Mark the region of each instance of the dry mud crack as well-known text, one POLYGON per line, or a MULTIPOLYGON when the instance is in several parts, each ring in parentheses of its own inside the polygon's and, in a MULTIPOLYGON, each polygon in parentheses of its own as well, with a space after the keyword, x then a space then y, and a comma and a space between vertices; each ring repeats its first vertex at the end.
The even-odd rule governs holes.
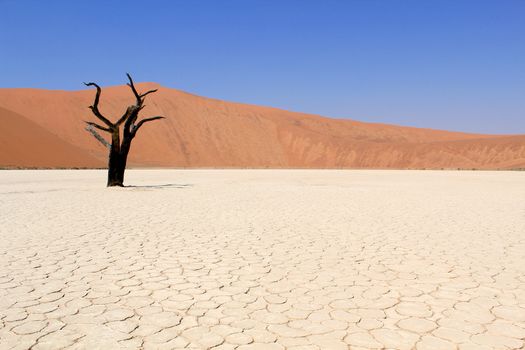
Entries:
POLYGON ((521 349, 525 342, 525 176, 517 172, 246 170, 130 170, 126 181, 136 187, 106 190, 103 171, 0 171, 0 349, 374 349, 521 349))

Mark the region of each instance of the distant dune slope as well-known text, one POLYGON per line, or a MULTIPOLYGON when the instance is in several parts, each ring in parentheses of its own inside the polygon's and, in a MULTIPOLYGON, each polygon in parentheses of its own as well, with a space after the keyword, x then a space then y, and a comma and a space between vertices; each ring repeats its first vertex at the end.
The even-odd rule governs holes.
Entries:
POLYGON ((98 167, 104 166, 104 161, 97 159, 84 150, 66 142, 35 123, 22 116, 21 115, 0 107, 0 166, 5 167, 98 167))
MULTIPOLYGON (((228 102, 200 97, 173 89, 165 88, 153 83, 140 83, 139 90, 160 88, 156 94, 148 96, 143 116, 162 115, 168 119, 144 126, 134 141, 130 155, 130 165, 140 166, 201 167, 287 167, 310 168, 474 168, 486 169, 525 167, 525 135, 511 136, 481 135, 342 120, 257 106, 228 102)), ((11 125, 13 132, 2 136, 1 153, 8 153, 7 145, 20 137, 16 129, 20 123, 32 123, 56 137, 55 152, 44 152, 49 145, 36 138, 28 138, 27 148, 38 146, 42 154, 37 160, 30 153, 19 150, 15 158, 0 158, 0 166, 90 166, 105 164, 106 149, 84 130, 83 120, 97 121, 87 107, 92 103, 95 91, 89 89, 80 91, 63 91, 31 89, 0 89, 0 115, 3 124, 11 125), (69 158, 65 156, 58 162, 58 148, 75 157, 69 158), (25 117, 28 121, 17 120, 25 117)), ((133 103, 133 98, 127 86, 103 88, 100 108, 105 115, 114 121, 121 116, 127 105, 133 103)))

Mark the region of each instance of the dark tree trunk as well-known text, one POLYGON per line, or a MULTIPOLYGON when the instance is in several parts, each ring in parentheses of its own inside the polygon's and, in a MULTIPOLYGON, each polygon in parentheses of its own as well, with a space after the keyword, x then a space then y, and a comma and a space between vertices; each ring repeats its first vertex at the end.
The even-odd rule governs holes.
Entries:
POLYGON ((107 187, 117 186, 121 186, 120 187, 124 186, 123 181, 124 183, 125 161, 123 155, 118 152, 111 152, 108 166, 108 174, 107 187))
POLYGON ((140 95, 135 88, 132 78, 127 74, 130 82, 128 84, 136 98, 136 104, 129 106, 123 116, 117 122, 113 123, 103 116, 98 108, 99 101, 101 92, 101 88, 95 83, 84 83, 88 86, 95 86, 97 90, 95 100, 93 105, 89 107, 97 118, 103 122, 106 126, 102 126, 91 122, 86 122, 88 125, 86 129, 100 142, 109 148, 108 174, 107 187, 120 186, 124 186, 124 174, 126 166, 128 154, 131 146, 131 142, 142 125, 147 122, 163 118, 159 116, 142 119, 136 125, 135 123, 138 118, 138 114, 144 107, 143 103, 146 95, 157 91, 156 89, 148 91, 140 95), (95 128, 107 132, 111 134, 111 145, 93 129, 95 128), (120 141, 120 127, 124 123, 122 144, 120 141))
POLYGON ((119 128, 112 128, 112 142, 110 148, 109 158, 108 165, 108 176, 107 185, 108 187, 117 186, 123 186, 123 174, 125 169, 122 168, 122 159, 120 143, 120 132, 119 128))
POLYGON ((123 140, 123 144, 119 152, 114 152, 113 156, 110 152, 110 157, 108 169, 108 180, 107 187, 116 186, 124 187, 124 175, 126 167, 128 155, 130 147, 130 143, 125 144, 123 140))

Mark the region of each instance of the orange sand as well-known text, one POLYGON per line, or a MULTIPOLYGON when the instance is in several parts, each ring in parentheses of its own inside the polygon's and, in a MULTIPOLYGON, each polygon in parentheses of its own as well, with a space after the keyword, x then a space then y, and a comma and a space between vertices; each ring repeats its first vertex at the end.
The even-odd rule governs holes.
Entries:
MULTIPOLYGON (((158 93, 149 96, 142 116, 163 115, 168 119, 146 125, 135 139, 130 156, 130 164, 137 166, 187 167, 247 167, 350 168, 470 168, 488 169, 525 167, 525 135, 515 136, 480 135, 341 120, 265 107, 234 103, 205 98, 150 83, 142 83, 137 85, 140 91, 159 87, 158 93)), ((16 130, 32 122, 31 133, 52 133, 61 140, 43 142, 41 137, 21 137, 21 132, 0 133, 1 151, 12 155, 0 157, 0 166, 102 166, 106 164, 107 150, 85 131, 83 120, 97 121, 87 107, 92 103, 95 92, 90 89, 79 91, 56 91, 33 89, 0 89, 0 117, 5 128, 16 130), (29 151, 37 148, 39 152, 37 157, 29 151)), ((115 120, 122 115, 127 105, 133 103, 133 96, 126 85, 103 89, 100 108, 110 120, 115 120)))

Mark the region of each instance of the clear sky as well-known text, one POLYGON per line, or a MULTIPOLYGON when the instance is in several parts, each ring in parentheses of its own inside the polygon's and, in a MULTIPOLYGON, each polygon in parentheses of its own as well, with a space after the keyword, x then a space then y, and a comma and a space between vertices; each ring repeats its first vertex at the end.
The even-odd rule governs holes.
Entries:
POLYGON ((130 72, 137 81, 154 81, 166 86, 213 98, 271 106, 334 117, 413 126, 487 133, 525 133, 525 0, 265 0, 149 0, 145 1, 91 0, 0 0, 0 87, 30 87, 71 90, 83 89, 82 81, 95 81, 105 86, 125 83, 125 72, 130 72))

